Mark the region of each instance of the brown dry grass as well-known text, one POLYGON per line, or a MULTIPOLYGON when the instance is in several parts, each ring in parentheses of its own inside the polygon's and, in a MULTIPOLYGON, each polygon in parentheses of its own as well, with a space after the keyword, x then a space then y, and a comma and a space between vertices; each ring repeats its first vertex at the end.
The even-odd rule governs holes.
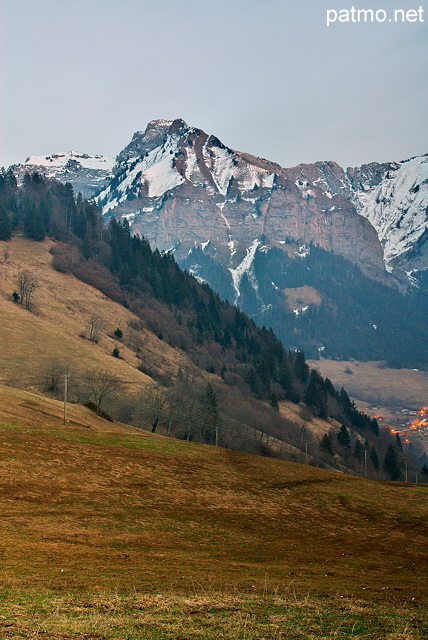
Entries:
POLYGON ((295 288, 287 288, 283 291, 287 298, 287 304, 291 311, 299 310, 308 305, 312 304, 317 306, 321 304, 322 298, 315 288, 308 285, 295 288))
POLYGON ((61 404, 9 388, 0 390, 0 476, 1 638, 99 638, 171 638, 280 639, 289 638, 423 638, 423 608, 426 598, 428 486, 374 481, 192 443, 176 441, 106 422, 76 406, 68 427, 61 426, 61 404), (392 602, 398 620, 390 620, 392 602))
MULTIPOLYGON (((64 415, 64 404, 60 401, 21 390, 0 385, 0 419, 3 424, 17 424, 28 427, 63 427, 64 415)), ((97 431, 138 434, 142 436, 147 433, 129 425, 108 421, 98 416, 91 410, 81 405, 67 403, 67 426, 72 427, 80 427, 97 431)))
POLYGON ((148 435, 114 432, 109 423, 104 432, 77 426, 61 427, 58 419, 20 428, 4 426, 1 431, 0 504, 3 515, 0 527, 1 546, 4 550, 3 577, 25 586, 54 586, 59 589, 107 587, 187 590, 191 581, 203 583, 214 579, 225 586, 246 590, 261 589, 266 579, 279 585, 294 584, 297 588, 324 593, 338 592, 383 597, 385 589, 409 597, 422 597, 426 559, 427 487, 377 482, 269 459, 148 435))
MULTIPOLYGON (((51 265, 52 257, 48 252, 53 243, 49 240, 39 243, 20 237, 15 237, 10 242, 0 242, 0 257, 6 248, 11 256, 0 264, 0 311, 2 323, 0 365, 0 380, 11 380, 14 386, 31 386, 31 378, 39 377, 47 363, 56 360, 72 363, 81 368, 97 366, 110 371, 122 379, 144 385, 151 383, 151 379, 137 370, 139 362, 134 352, 123 344, 119 344, 109 336, 119 327, 125 332, 129 322, 138 320, 133 314, 119 304, 113 302, 97 290, 70 275, 57 272, 51 265), (16 288, 17 273, 23 269, 28 269, 37 277, 38 285, 34 295, 35 307, 33 314, 11 301, 11 294, 16 288), (105 328, 100 341, 97 345, 79 336, 83 333, 89 335, 88 321, 94 313, 103 317, 105 328), (112 358, 111 353, 115 346, 119 346, 121 359, 112 358)), ((161 370, 175 374, 179 367, 188 364, 186 357, 182 353, 159 340, 149 331, 143 329, 140 334, 143 345, 143 355, 161 370)))
POLYGON ((363 401, 380 405, 398 405, 418 408, 427 404, 428 396, 428 376, 427 372, 404 369, 393 369, 385 367, 380 362, 340 361, 328 360, 322 358, 318 361, 307 361, 310 366, 318 369, 322 375, 330 378, 335 385, 342 386, 354 397, 363 401))
POLYGON ((300 427, 304 427, 314 434, 316 437, 321 438, 323 434, 328 433, 332 427, 337 430, 340 426, 340 423, 332 418, 325 420, 312 415, 309 421, 307 419, 308 411, 304 405, 297 405, 294 403, 287 401, 282 401, 279 403, 280 409, 280 414, 294 424, 300 427))

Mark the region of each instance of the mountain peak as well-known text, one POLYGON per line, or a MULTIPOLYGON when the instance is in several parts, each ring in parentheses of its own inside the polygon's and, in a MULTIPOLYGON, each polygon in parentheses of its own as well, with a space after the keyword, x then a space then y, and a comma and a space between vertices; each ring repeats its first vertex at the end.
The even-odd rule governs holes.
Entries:
POLYGON ((167 129, 174 126, 175 128, 185 126, 183 127, 188 127, 187 123, 181 118, 178 118, 174 120, 157 119, 150 121, 147 126, 145 133, 147 133, 153 129, 157 129, 162 128, 167 129))
POLYGON ((133 136, 148 138, 161 134, 173 133, 177 133, 181 134, 191 129, 192 129, 183 119, 179 118, 173 120, 157 119, 149 122, 144 132, 138 132, 133 136))

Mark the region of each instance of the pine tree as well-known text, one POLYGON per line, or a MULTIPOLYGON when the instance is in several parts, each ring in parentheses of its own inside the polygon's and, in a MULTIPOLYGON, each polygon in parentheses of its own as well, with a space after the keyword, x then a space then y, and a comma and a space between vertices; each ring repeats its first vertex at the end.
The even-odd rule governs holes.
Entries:
POLYGON ((309 375, 309 367, 305 360, 305 355, 303 351, 297 351, 295 355, 294 362, 294 372, 298 380, 303 383, 306 383, 309 375))
POLYGON ((315 369, 311 373, 310 380, 304 395, 304 401, 308 406, 317 408, 319 417, 326 418, 328 415, 327 393, 324 382, 322 378, 315 369))
POLYGON ((377 420, 374 418, 373 417, 370 421, 370 428, 375 435, 378 436, 379 436, 379 426, 377 420))
POLYGON ((384 460, 384 468, 386 472, 389 476, 391 480, 397 480, 400 478, 401 474, 399 466, 399 462, 398 457, 394 448, 391 444, 390 444, 387 450, 384 460))
POLYGON ((259 365, 258 366, 256 371, 260 379, 263 383, 267 391, 269 391, 271 383, 271 375, 270 371, 269 364, 267 357, 263 357, 259 365))
POLYGON ((375 448, 373 447, 372 446, 370 453, 370 458, 374 468, 377 470, 379 470, 380 463, 379 462, 379 458, 375 448))
POLYGON ((286 363, 283 363, 279 372, 278 381, 282 388, 285 392, 285 397, 292 402, 298 404, 300 401, 300 396, 294 385, 294 381, 289 368, 286 363))
POLYGON ((45 236, 45 231, 43 215, 39 205, 33 202, 27 206, 24 217, 24 233, 26 237, 36 241, 42 241, 45 236))
POLYGON ((249 385, 250 389, 253 394, 257 395, 259 390, 258 387, 257 375, 256 374, 254 368, 250 368, 248 372, 246 373, 245 378, 245 382, 249 385))
POLYGON ((276 410, 278 412, 279 412, 279 408, 278 399, 275 393, 272 392, 270 395, 269 400, 270 406, 276 410))
POLYGON ((201 415, 202 430, 202 437, 205 442, 213 443, 216 438, 216 430, 218 429, 219 415, 217 395, 211 384, 208 383, 200 399, 200 405, 199 407, 201 415))
POLYGON ((8 240, 11 238, 12 226, 10 216, 5 206, 0 202, 0 240, 8 240))
POLYGON ((320 442, 319 446, 321 450, 327 453, 333 457, 334 453, 332 442, 330 437, 326 434, 324 434, 320 442))
POLYGON ((337 433, 337 438, 338 442, 341 446, 347 448, 348 450, 351 446, 351 439, 350 434, 348 430, 344 424, 343 423, 337 433))
POLYGON ((361 442, 357 438, 355 445, 353 454, 354 456, 357 460, 361 460, 363 458, 364 454, 364 447, 361 442))

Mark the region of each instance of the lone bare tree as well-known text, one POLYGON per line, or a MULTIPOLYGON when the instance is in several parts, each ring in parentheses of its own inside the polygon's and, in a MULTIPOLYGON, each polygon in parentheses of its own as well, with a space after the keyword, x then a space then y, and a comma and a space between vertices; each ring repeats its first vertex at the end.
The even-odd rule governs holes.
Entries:
POLYGON ((104 321, 101 315, 93 314, 89 319, 88 323, 89 327, 89 340, 95 343, 98 343, 100 338, 101 333, 104 327, 104 321))
POLYGON ((34 292, 38 285, 37 280, 33 273, 27 269, 19 272, 17 279, 17 285, 19 293, 20 299, 20 304, 26 307, 26 309, 31 310, 33 303, 33 296, 34 292))

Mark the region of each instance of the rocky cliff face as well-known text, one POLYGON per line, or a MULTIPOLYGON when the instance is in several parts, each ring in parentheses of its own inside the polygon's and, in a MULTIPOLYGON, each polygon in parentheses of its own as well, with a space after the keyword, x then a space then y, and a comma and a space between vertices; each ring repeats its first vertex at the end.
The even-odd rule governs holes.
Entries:
MULTIPOLYGON (((383 278, 383 251, 375 230, 370 222, 358 213, 353 203, 339 192, 338 185, 346 182, 346 175, 338 165, 329 162, 328 178, 318 165, 305 165, 292 169, 285 169, 274 163, 228 148, 216 138, 188 125, 183 120, 150 122, 145 132, 137 132, 128 146, 119 154, 111 183, 98 197, 105 214, 127 219, 133 232, 143 235, 161 250, 173 250, 178 262, 184 261, 197 248, 223 267, 233 286, 235 302, 240 298, 239 284, 243 273, 249 270, 256 252, 286 245, 290 240, 300 245, 312 243, 345 256, 376 278, 383 278), (330 186, 325 188, 326 180, 330 186)), ((192 266, 195 274, 204 277, 196 263, 192 266)))
POLYGON ((70 182, 76 194, 81 192, 84 197, 88 198, 93 196, 101 190, 106 184, 108 179, 111 175, 112 169, 115 162, 114 158, 99 155, 93 156, 83 153, 69 151, 46 156, 31 156, 22 164, 14 165, 12 169, 17 177, 18 183, 22 181, 26 172, 32 173, 37 172, 49 178, 54 178, 62 182, 70 182))
POLYGON ((164 250, 173 249, 179 262, 198 246, 225 268, 230 278, 255 244, 266 247, 284 245, 288 238, 302 245, 311 243, 340 254, 353 261, 372 277, 384 280, 383 268, 410 284, 417 283, 428 268, 428 155, 400 162, 374 163, 344 170, 334 162, 319 162, 286 169, 273 162, 227 148, 217 138, 181 121, 154 120, 145 130, 135 133, 132 140, 116 159, 73 152, 58 153, 50 156, 31 156, 22 164, 12 167, 20 182, 26 171, 38 171, 45 175, 71 184, 87 198, 98 194, 106 215, 127 218, 133 231, 147 236, 153 244, 164 250))
POLYGON ((358 212, 370 222, 376 230, 383 247, 385 267, 390 272, 406 271, 411 283, 414 279, 413 272, 428 269, 428 235, 427 231, 428 217, 428 155, 416 157, 400 162, 366 164, 356 168, 349 168, 345 171, 335 163, 323 162, 312 165, 303 165, 287 171, 300 172, 303 179, 308 181, 311 185, 316 184, 323 192, 332 196, 340 194, 353 204, 358 212))

